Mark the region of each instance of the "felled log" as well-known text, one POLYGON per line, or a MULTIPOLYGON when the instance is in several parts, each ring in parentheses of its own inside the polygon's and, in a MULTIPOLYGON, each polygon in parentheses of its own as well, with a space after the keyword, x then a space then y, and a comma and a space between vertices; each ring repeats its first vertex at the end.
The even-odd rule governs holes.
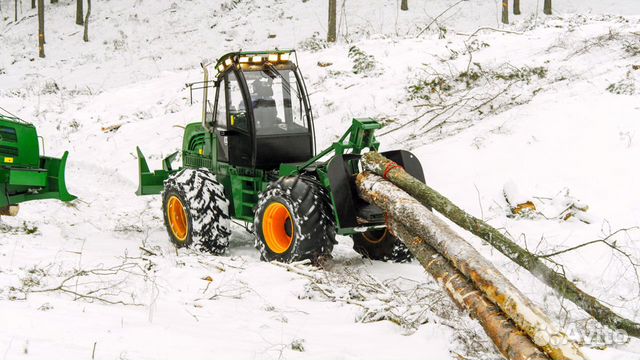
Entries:
POLYGON ((620 316, 589 294, 583 291, 561 274, 548 267, 540 258, 515 243, 500 232, 483 221, 465 212, 445 197, 433 189, 414 178, 399 167, 393 167, 394 163, 376 152, 369 152, 362 157, 362 164, 365 169, 381 176, 387 172, 386 178, 400 188, 408 193, 422 204, 430 207, 446 217, 459 226, 484 240, 510 259, 528 271, 563 297, 574 303, 601 323, 615 329, 623 329, 631 336, 640 337, 640 324, 620 316))
POLYGON ((453 301, 462 309, 467 311, 471 317, 476 318, 496 347, 505 358, 512 360, 547 360, 550 358, 534 344, 529 337, 525 334, 494 304, 488 299, 446 259, 436 251, 421 238, 415 235, 403 225, 397 221, 393 221, 394 234, 405 244, 426 270, 444 289, 453 301))
POLYGON ((0 208, 0 216, 17 216, 17 215, 19 211, 19 206, 17 205, 8 205, 10 206, 0 208))
POLYGON ((386 211, 388 217, 410 229, 411 233, 421 238, 443 256, 495 304, 547 354, 553 359, 564 360, 585 359, 576 345, 566 337, 544 313, 515 287, 489 262, 442 220, 436 216, 425 206, 390 182, 372 173, 364 172, 358 175, 356 182, 360 196, 365 200, 380 207, 386 211))

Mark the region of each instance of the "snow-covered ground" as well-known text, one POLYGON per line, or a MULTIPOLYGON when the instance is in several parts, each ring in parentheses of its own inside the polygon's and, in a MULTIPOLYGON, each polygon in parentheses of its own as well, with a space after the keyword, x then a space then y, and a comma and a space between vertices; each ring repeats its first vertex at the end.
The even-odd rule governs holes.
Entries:
MULTIPOLYGON (((131 1, 113 0, 93 3, 89 43, 82 42, 82 29, 74 24, 75 5, 65 0, 47 7, 47 59, 37 59, 35 18, 26 1, 17 25, 6 18, 0 25, 0 106, 37 125, 49 156, 70 150, 67 182, 79 200, 69 205, 53 201, 24 203, 17 218, 4 218, 0 238, 0 355, 5 359, 50 359, 297 358, 301 359, 492 358, 496 356, 476 323, 457 312, 418 264, 393 264, 363 260, 352 250, 350 238, 340 237, 331 262, 319 274, 348 300, 350 281, 375 278, 403 295, 392 311, 410 310, 413 302, 428 309, 417 329, 387 321, 368 322, 362 307, 341 301, 329 302, 310 285, 307 277, 259 260, 251 235, 236 225, 227 256, 218 257, 172 248, 162 222, 159 197, 135 197, 137 169, 134 147, 140 144, 154 168, 163 157, 180 148, 183 124, 198 120, 199 101, 191 105, 184 83, 200 80, 199 62, 237 49, 296 48, 314 108, 319 148, 329 144, 345 131, 353 117, 374 117, 387 123, 380 136, 384 149, 411 148, 421 159, 430 184, 466 210, 505 231, 524 246, 543 255, 610 235, 624 254, 599 243, 553 257, 573 281, 623 314, 640 322, 640 284, 627 256, 640 260, 640 172, 635 165, 640 154, 640 3, 636 1, 557 1, 555 17, 543 16, 540 1, 523 3, 523 14, 506 27, 499 24, 499 1, 462 1, 423 30, 456 1, 410 1, 411 11, 402 13, 397 2, 355 0, 339 3, 340 42, 329 47, 321 40, 326 30, 326 0, 131 1), (516 184, 519 198, 533 201, 542 214, 512 218, 502 192, 516 184), (349 50, 353 45, 371 57, 372 69, 355 75, 349 50), (565 208, 577 201, 590 207, 565 221, 565 208), (430 92, 436 78, 449 90, 430 92), (37 292, 64 284, 64 290, 37 292)), ((583 324, 587 316, 477 239, 462 233, 518 286, 562 325, 583 324)), ((593 359, 640 359, 640 342, 633 340, 626 344, 582 348, 593 359)), ((368 310, 381 305, 372 292, 368 310)))

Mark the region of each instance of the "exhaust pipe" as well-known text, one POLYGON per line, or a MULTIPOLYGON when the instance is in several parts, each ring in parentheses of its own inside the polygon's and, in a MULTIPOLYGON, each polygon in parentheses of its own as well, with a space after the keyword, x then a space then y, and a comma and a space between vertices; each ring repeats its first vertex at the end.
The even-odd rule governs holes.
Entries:
POLYGON ((19 211, 19 206, 17 205, 9 205, 9 206, 2 208, 0 208, 0 216, 17 216, 17 215, 19 211))

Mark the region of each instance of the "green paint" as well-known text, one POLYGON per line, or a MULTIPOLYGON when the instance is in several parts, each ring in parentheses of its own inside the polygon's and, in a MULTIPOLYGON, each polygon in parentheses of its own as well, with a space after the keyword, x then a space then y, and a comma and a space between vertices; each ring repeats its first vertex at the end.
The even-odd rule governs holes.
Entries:
POLYGON ((46 199, 58 199, 64 201, 70 201, 76 198, 67 191, 65 179, 65 170, 68 153, 66 151, 61 159, 41 156, 37 132, 33 125, 12 117, 0 115, 0 208, 28 201, 46 199))

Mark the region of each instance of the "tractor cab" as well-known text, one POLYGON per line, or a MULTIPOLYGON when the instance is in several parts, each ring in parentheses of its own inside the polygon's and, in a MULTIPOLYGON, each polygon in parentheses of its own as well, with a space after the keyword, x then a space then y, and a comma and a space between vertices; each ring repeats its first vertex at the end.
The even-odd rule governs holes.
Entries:
POLYGON ((219 59, 215 66, 216 73, 213 79, 209 79, 209 69, 203 64, 205 74, 202 126, 216 135, 216 161, 227 163, 234 166, 249 167, 267 170, 276 169, 281 163, 297 163, 306 161, 314 156, 314 146, 313 121, 308 97, 302 76, 292 56, 296 56, 293 51, 274 51, 270 52, 237 52, 226 54, 219 59))

